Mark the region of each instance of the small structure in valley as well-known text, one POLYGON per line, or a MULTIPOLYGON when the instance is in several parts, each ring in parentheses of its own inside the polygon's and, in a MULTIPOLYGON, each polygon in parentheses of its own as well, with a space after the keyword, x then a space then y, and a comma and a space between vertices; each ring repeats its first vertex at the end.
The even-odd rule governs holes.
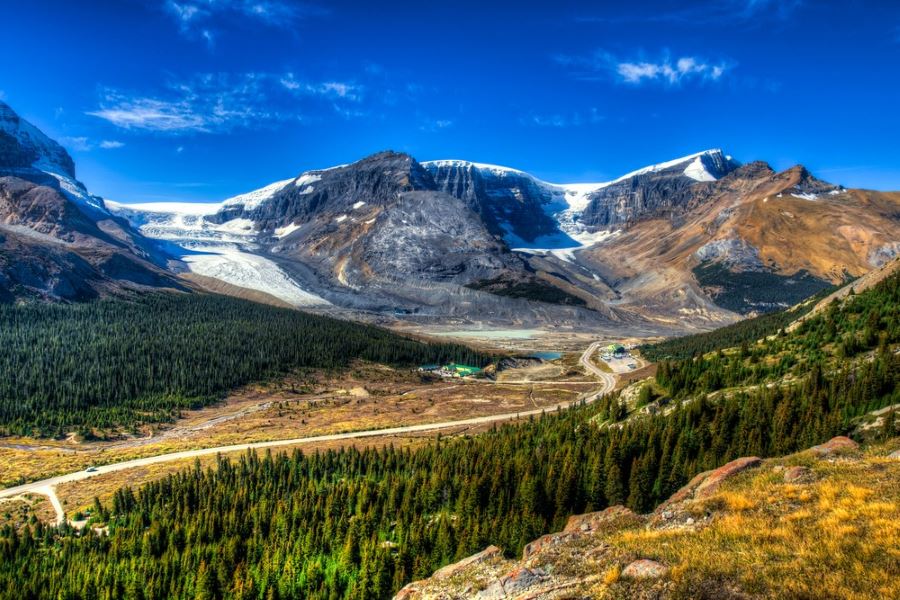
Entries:
POLYGON ((614 343, 607 346, 605 353, 615 358, 625 358, 628 354, 626 348, 620 344, 614 343))
POLYGON ((454 363, 449 364, 441 366, 432 364, 421 365, 418 369, 421 372, 429 372, 436 373, 442 377, 459 378, 476 375, 482 371, 482 368, 454 363))

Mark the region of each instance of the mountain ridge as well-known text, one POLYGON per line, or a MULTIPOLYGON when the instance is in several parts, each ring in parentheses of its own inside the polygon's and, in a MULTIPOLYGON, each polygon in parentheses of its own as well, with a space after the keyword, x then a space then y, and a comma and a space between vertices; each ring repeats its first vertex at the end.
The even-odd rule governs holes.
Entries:
MULTIPOLYGON (((552 184, 515 168, 455 159, 420 162, 408 154, 385 150, 348 165, 310 171, 220 203, 218 212, 203 218, 218 225, 242 219, 249 235, 283 260, 301 247, 302 262, 319 266, 301 284, 321 294, 322 285, 332 289, 323 295, 339 305, 348 302, 346 292, 371 290, 380 273, 436 282, 447 281, 502 295, 506 288, 524 289, 538 283, 561 289, 606 318, 648 317, 658 322, 673 323, 673 317, 715 322, 732 319, 728 313, 767 310, 797 300, 790 292, 797 276, 804 282, 802 291, 811 293, 878 264, 842 257, 845 267, 837 268, 812 256, 800 261, 791 258, 809 254, 787 242, 791 253, 768 258, 772 246, 758 226, 748 229, 731 215, 763 192, 779 201, 789 196, 800 213, 815 212, 814 203, 831 205, 840 200, 863 215, 870 195, 817 180, 802 164, 777 174, 766 162, 739 163, 719 149, 711 149, 641 168, 605 183, 552 184), (466 205, 452 211, 461 216, 470 211, 481 223, 471 242, 476 246, 497 239, 473 271, 437 260, 408 269, 398 263, 403 252, 387 263, 360 247, 383 226, 380 214, 401 209, 397 199, 409 191, 420 191, 419 200, 444 195, 443 205, 452 205, 451 196, 466 205), (666 255, 668 244, 660 244, 660 224, 679 236, 698 240, 674 256, 666 255), (629 265, 643 263, 645 252, 632 244, 637 231, 641 241, 654 243, 642 280, 629 265), (764 298, 749 292, 757 279, 788 294, 782 302, 778 291, 764 298), (611 265, 603 254, 610 252, 630 258, 611 265)), ((877 233, 864 243, 868 252, 890 258, 900 249, 889 240, 900 231, 889 210, 882 210, 868 231, 877 233)), ((369 307, 400 306, 402 311, 424 309, 432 314, 447 310, 422 297, 421 290, 399 298, 394 292, 369 307)), ((819 254, 827 259, 840 252, 824 247, 819 254)), ((388 229, 399 227, 404 219, 386 221, 388 229)), ((834 247, 833 232, 819 232, 834 247)))
MULTIPOLYGON (((719 149, 709 149, 637 169, 609 181, 596 183, 549 183, 518 169, 459 160, 418 161, 406 152, 382 151, 350 164, 308 171, 217 203, 123 204, 94 197, 75 177, 74 163, 64 149, 3 105, 0 117, 0 173, 54 190, 104 233, 92 235, 109 260, 110 251, 153 271, 155 283, 191 288, 178 274, 193 273, 197 282, 210 277, 231 285, 263 293, 295 306, 423 323, 487 323, 499 325, 622 328, 645 335, 682 332, 734 321, 741 314, 771 310, 851 276, 858 276, 900 253, 900 194, 848 189, 819 180, 800 164, 778 174, 765 162, 740 163, 719 149)), ((18 239, 6 254, 44 263, 31 283, 49 280, 74 267, 49 268, 61 250, 42 235, 58 226, 21 217, 33 213, 9 206, 4 217, 7 239, 18 239), (32 228, 26 245, 21 227, 32 228)), ((107 281, 108 291, 124 286, 105 274, 81 270, 76 278, 107 281)), ((5 293, 7 301, 26 289, 5 293)))

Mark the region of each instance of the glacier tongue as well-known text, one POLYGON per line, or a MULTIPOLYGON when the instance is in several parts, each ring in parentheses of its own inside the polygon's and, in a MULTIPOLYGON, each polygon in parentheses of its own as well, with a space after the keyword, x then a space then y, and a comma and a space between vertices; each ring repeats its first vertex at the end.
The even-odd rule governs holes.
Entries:
POLYGON ((221 280, 230 284, 267 293, 297 307, 323 306, 330 304, 322 298, 302 289, 279 267, 272 261, 261 256, 226 247, 203 247, 182 256, 181 260, 187 264, 191 272, 221 280))

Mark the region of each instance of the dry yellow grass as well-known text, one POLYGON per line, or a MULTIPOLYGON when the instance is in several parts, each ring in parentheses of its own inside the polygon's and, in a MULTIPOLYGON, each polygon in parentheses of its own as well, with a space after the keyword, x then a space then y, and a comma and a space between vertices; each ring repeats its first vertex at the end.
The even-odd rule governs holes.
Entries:
POLYGON ((305 373, 303 378, 288 377, 281 381, 248 386, 231 394, 225 402, 196 411, 187 411, 177 423, 158 428, 150 438, 127 438, 110 442, 83 442, 27 438, 4 438, 0 447, 0 487, 84 469, 91 465, 105 464, 190 449, 311 436, 451 420, 546 407, 575 400, 579 394, 595 387, 595 382, 557 387, 552 385, 498 385, 488 382, 453 380, 425 380, 417 373, 368 364, 361 364, 339 377, 305 373))
POLYGON ((699 514, 709 508, 715 515, 708 526, 698 529, 626 530, 609 537, 609 544, 636 555, 652 557, 673 566, 671 576, 679 596, 690 597, 707 588, 710 581, 725 582, 725 587, 773 598, 822 598, 863 599, 900 598, 900 461, 885 458, 881 448, 859 460, 811 461, 807 455, 792 457, 793 464, 804 462, 813 469, 815 481, 805 484, 787 484, 769 463, 757 472, 737 478, 696 508, 699 514))
POLYGON ((614 564, 605 572, 602 578, 603 584, 608 586, 618 582, 621 576, 621 569, 618 564, 614 564))

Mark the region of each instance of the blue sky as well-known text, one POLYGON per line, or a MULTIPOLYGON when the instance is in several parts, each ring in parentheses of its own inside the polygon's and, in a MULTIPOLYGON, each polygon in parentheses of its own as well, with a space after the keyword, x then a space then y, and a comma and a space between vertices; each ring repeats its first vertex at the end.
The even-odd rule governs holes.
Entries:
POLYGON ((638 167, 719 146, 743 162, 762 158, 780 170, 801 162, 822 178, 849 186, 900 190, 900 2, 846 2, 742 0, 643 3, 605 2, 440 2, 293 2, 285 0, 228 0, 10 1, 4 2, 4 35, 0 37, 0 97, 72 151, 80 177, 94 193, 122 201, 217 200, 308 170, 352 161, 384 148, 410 152, 419 159, 459 158, 518 167, 550 181, 603 181, 638 167))

